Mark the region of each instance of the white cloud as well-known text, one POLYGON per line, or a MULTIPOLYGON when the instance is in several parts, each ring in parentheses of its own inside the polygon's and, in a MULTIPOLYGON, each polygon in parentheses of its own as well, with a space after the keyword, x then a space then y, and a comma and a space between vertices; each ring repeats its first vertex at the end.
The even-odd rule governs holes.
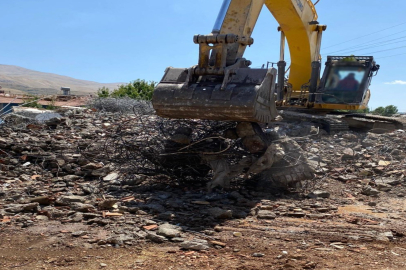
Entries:
POLYGON ((406 81, 398 80, 394 80, 396 81, 390 82, 385 83, 385 84, 398 85, 406 85, 406 81))

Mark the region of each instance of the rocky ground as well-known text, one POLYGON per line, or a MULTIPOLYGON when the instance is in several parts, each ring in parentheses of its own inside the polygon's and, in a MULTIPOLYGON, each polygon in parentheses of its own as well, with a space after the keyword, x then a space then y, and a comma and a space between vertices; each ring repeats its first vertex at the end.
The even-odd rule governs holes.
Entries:
MULTIPOLYGON (((308 165, 314 169, 314 178, 305 180, 294 188, 284 189, 264 180, 266 174, 259 177, 236 177, 226 189, 217 187, 208 193, 207 186, 208 178, 179 175, 177 170, 162 166, 153 160, 158 149, 156 141, 157 130, 146 128, 145 123, 160 122, 155 116, 99 113, 91 110, 83 111, 68 110, 60 113, 64 117, 34 124, 18 117, 8 119, 0 129, 0 269, 335 269, 406 269, 406 198, 405 164, 406 152, 406 134, 402 129, 384 134, 345 132, 329 135, 308 123, 276 123, 267 129, 272 138, 287 136, 299 145, 308 165)), ((190 154, 183 162, 188 164, 190 154)))

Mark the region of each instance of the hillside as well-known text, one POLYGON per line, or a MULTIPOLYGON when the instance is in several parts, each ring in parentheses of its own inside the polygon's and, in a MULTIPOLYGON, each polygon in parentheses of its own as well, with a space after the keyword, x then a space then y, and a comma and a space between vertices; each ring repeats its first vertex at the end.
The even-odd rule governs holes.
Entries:
POLYGON ((55 74, 36 71, 16 66, 8 65, 0 65, 0 85, 4 91, 18 94, 23 92, 30 94, 55 94, 60 93, 60 87, 70 87, 72 94, 82 95, 95 93, 98 89, 104 86, 114 90, 120 83, 101 83, 90 81, 76 79, 69 77, 55 74))

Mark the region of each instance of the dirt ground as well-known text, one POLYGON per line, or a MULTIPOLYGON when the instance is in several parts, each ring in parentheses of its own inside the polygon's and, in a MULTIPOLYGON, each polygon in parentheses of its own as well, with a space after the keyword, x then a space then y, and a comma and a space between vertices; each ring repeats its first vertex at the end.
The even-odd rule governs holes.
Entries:
POLYGON ((204 252, 182 251, 172 244, 165 244, 159 245, 148 243, 135 247, 117 248, 112 247, 106 248, 91 249, 81 246, 73 246, 68 241, 65 246, 54 248, 52 244, 53 240, 47 234, 37 235, 17 233, 9 234, 3 231, 1 235, 2 241, 0 248, 1 252, 0 260, 2 269, 145 269, 297 269, 405 269, 406 243, 387 243, 371 241, 343 241, 333 246, 330 244, 343 239, 338 235, 329 237, 329 231, 334 230, 343 234, 349 231, 362 231, 359 225, 345 226, 330 222, 323 224, 316 222, 306 222, 286 219, 270 224, 226 224, 220 238, 228 243, 224 249, 212 249, 204 252), (243 236, 239 238, 231 236, 234 231, 242 232, 243 236))
POLYGON ((0 232, 0 269, 171 269, 177 270, 190 269, 359 269, 406 269, 405 213, 406 199, 386 194, 376 198, 360 196, 355 197, 350 194, 357 188, 357 183, 344 183, 331 179, 323 183, 326 189, 330 188, 332 195, 327 199, 311 199, 288 195, 272 201, 263 200, 261 204, 276 208, 280 204, 294 204, 307 210, 306 206, 320 203, 328 207, 318 209, 325 213, 321 219, 315 216, 298 217, 294 215, 279 216, 274 219, 260 219, 251 216, 241 219, 226 220, 206 229, 212 231, 211 235, 200 232, 188 232, 188 238, 197 237, 216 244, 212 249, 201 251, 182 251, 176 243, 168 242, 161 244, 153 243, 147 240, 139 241, 134 246, 97 246, 89 244, 91 239, 110 233, 99 227, 88 227, 86 234, 78 238, 69 237, 71 232, 80 229, 84 225, 52 221, 36 224, 26 229, 3 225, 0 232), (393 233, 388 237, 378 237, 389 232, 393 233))

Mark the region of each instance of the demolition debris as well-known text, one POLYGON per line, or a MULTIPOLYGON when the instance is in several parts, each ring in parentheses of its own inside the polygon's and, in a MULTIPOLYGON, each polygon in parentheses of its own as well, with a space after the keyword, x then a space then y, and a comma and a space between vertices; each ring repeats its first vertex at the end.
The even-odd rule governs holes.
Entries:
MULTIPOLYGON (((79 245, 85 243, 93 247, 134 245, 148 242, 177 244, 181 249, 198 251, 227 247, 227 240, 221 236, 227 232, 226 226, 237 229, 237 221, 259 229, 263 226, 274 226, 273 237, 302 238, 284 229, 293 220, 325 221, 325 225, 316 229, 304 224, 309 233, 316 237, 334 238, 336 242, 353 242, 354 246, 363 241, 397 241, 405 236, 404 223, 406 216, 403 208, 389 202, 402 200, 406 194, 405 169, 406 135, 403 129, 384 134, 344 132, 333 135, 324 134, 315 124, 278 122, 268 127, 208 121, 179 121, 162 119, 143 109, 130 114, 92 110, 67 109, 58 112, 61 116, 41 122, 17 115, 9 115, 0 129, 0 231, 35 231, 46 226, 51 234, 60 234, 60 229, 53 231, 52 225, 70 228, 60 237, 79 245), (369 225, 358 229, 350 224, 369 225), (102 235, 97 232, 102 229, 110 232, 102 235), (337 223, 346 228, 343 233, 337 223)), ((334 249, 346 248, 342 243, 327 248, 334 249)), ((245 237, 240 233, 234 233, 234 238, 245 237)))

